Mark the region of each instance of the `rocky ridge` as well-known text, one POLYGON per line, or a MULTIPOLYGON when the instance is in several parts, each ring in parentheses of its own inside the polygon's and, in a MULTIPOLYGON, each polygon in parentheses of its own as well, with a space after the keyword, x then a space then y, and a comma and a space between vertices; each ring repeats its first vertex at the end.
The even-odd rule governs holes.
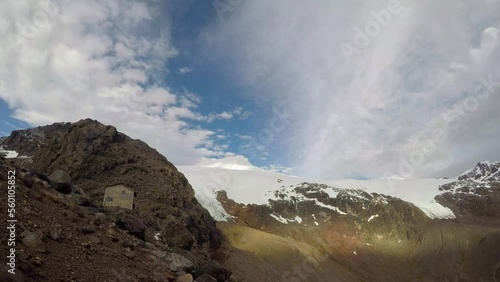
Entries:
POLYGON ((442 194, 436 197, 437 201, 450 208, 458 216, 460 220, 466 222, 485 221, 491 224, 496 222, 500 227, 500 162, 482 161, 477 164, 475 168, 459 176, 458 180, 438 187, 442 194))
MULTIPOLYGON (((500 229, 498 208, 500 204, 498 185, 495 175, 497 168, 497 162, 480 162, 477 167, 453 182, 441 186, 441 195, 436 196, 435 201, 452 210, 456 216, 445 219, 431 219, 419 208, 412 204, 390 196, 367 192, 359 189, 342 189, 323 184, 305 182, 300 184, 281 188, 268 193, 268 204, 260 205, 238 203, 228 197, 224 191, 217 192, 217 198, 225 210, 232 216, 236 224, 300 242, 327 253, 330 260, 340 265, 358 276, 353 278, 339 277, 339 281, 424 281, 448 281, 453 278, 457 281, 494 281, 500 277, 500 254, 491 251, 490 248, 500 248, 500 229)), ((230 228, 225 228, 226 235, 235 237, 230 228)), ((232 239, 237 241, 239 235, 232 239)))
POLYGON ((17 198, 19 209, 19 274, 15 277, 20 281, 192 281, 229 280, 232 274, 223 264, 215 260, 215 252, 221 245, 222 237, 208 211, 199 204, 187 179, 164 157, 141 141, 132 139, 113 128, 88 119, 73 123, 61 123, 43 127, 13 132, 11 136, 0 141, 3 148, 16 151, 23 157, 1 161, 0 166, 2 173, 1 179, 4 184, 7 170, 16 170, 18 174, 17 198), (105 187, 120 183, 134 189, 136 196, 134 210, 128 211, 116 208, 106 208, 101 205, 105 187))

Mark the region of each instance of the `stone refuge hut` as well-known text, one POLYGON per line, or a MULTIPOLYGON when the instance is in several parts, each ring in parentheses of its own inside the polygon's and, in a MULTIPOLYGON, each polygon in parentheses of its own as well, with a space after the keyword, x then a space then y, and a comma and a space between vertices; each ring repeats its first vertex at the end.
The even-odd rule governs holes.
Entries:
POLYGON ((134 207, 134 203, 135 191, 132 189, 122 184, 119 184, 106 187, 103 202, 103 206, 108 207, 120 207, 126 209, 132 210, 134 207))

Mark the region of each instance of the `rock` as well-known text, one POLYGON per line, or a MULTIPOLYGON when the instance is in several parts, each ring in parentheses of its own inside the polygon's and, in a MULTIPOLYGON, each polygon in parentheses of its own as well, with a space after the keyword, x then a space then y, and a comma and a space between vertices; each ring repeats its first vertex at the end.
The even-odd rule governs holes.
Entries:
POLYGON ((173 272, 185 271, 188 272, 194 269, 194 265, 191 261, 184 257, 178 254, 172 253, 168 253, 164 256, 164 260, 169 264, 169 270, 173 272))
POLYGON ((52 187, 58 191, 64 194, 69 194, 72 192, 71 179, 70 175, 66 172, 62 170, 58 169, 59 170, 54 171, 49 177, 52 187))
POLYGON ((166 242, 170 247, 176 247, 181 248, 187 250, 191 250, 192 247, 195 241, 193 236, 182 223, 181 220, 172 216, 168 216, 165 222, 165 227, 162 229, 161 234, 162 241, 166 242))
POLYGON ((33 188, 34 181, 34 177, 30 174, 25 174, 23 178, 22 179, 24 185, 29 188, 33 188))
POLYGON ((108 229, 106 232, 106 237, 110 238, 113 242, 117 242, 119 241, 118 234, 115 230, 112 229, 108 229))
POLYGON ((173 273, 167 271, 166 273, 165 271, 164 278, 168 280, 166 281, 174 281, 175 279, 175 277, 173 273))
POLYGON ((28 248, 38 252, 45 252, 45 245, 44 243, 39 236, 35 233, 27 231, 24 238, 22 240, 23 244, 28 248))
POLYGON ((100 240, 97 236, 91 235, 88 238, 88 239, 91 243, 95 245, 100 244, 102 243, 101 238, 100 240))
POLYGON ((214 278, 206 274, 204 274, 199 277, 195 279, 195 282, 216 282, 218 281, 214 278))
POLYGON ((176 282, 192 282, 193 280, 193 276, 190 274, 186 274, 181 276, 176 279, 176 282))
POLYGON ((195 268, 199 268, 198 257, 191 252, 180 248, 171 248, 171 251, 184 257, 193 262, 195 268))
POLYGON ((116 225, 121 228, 125 230, 129 231, 130 234, 142 240, 146 239, 145 238, 145 234, 147 227, 143 220, 142 219, 129 214, 126 214, 117 220, 116 225))
POLYGON ((51 225, 49 228, 49 236, 52 240, 56 241, 60 239, 61 237, 61 225, 51 225))
POLYGON ((209 275, 213 277, 218 281, 227 281, 231 276, 231 271, 225 267, 222 263, 213 260, 203 259, 198 261, 200 265, 198 271, 199 273, 203 273, 209 275))
POLYGON ((82 188, 78 186, 75 186, 73 187, 74 193, 84 196, 87 196, 85 192, 82 188))
POLYGON ((72 193, 71 196, 75 201, 77 205, 82 206, 88 207, 93 206, 93 202, 91 198, 85 195, 78 194, 76 193, 72 193))
POLYGON ((62 201, 65 199, 60 194, 51 190, 40 190, 40 191, 44 196, 44 197, 53 202, 57 203, 62 201))
POLYGON ((96 228, 92 226, 84 226, 80 228, 80 231, 85 234, 92 234, 96 232, 96 228))
POLYGON ((38 267, 42 265, 43 264, 43 260, 39 257, 36 257, 32 259, 31 262, 34 266, 38 267))
POLYGON ((131 251, 127 251, 126 253, 125 251, 125 255, 128 259, 132 260, 134 259, 136 255, 135 252, 131 251))

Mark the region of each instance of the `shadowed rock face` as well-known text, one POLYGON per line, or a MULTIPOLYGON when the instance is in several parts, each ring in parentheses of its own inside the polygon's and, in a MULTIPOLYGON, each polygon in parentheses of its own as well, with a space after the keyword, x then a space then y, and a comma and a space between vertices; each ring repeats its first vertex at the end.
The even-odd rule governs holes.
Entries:
POLYGON ((31 158, 26 160, 26 165, 33 169, 50 175, 59 169, 68 172, 72 180, 71 184, 80 188, 97 204, 102 203, 105 187, 116 184, 123 184, 133 189, 137 194, 134 201, 136 211, 154 219, 159 230, 163 229, 166 225, 175 225, 179 232, 165 239, 175 247, 176 242, 182 242, 179 247, 196 250, 207 250, 219 247, 221 238, 214 221, 206 209, 201 206, 194 197, 194 191, 186 178, 163 156, 140 140, 134 140, 117 131, 115 127, 104 125, 96 121, 87 119, 74 123, 64 123, 13 132, 11 136, 3 140, 1 145, 31 158), (176 234, 191 235, 192 244, 184 244, 185 238, 175 238, 176 234))

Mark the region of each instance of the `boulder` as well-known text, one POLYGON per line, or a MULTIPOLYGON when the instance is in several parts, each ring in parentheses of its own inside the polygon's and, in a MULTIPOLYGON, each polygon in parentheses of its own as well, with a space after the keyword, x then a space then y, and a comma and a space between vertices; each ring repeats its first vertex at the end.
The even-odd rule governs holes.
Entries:
POLYGON ((45 252, 45 245, 44 243, 39 236, 35 233, 27 231, 24 235, 24 239, 23 237, 22 242, 28 249, 31 249, 38 252, 45 252))
POLYGON ((75 193, 71 193, 71 196, 76 203, 77 205, 82 206, 88 207, 93 206, 93 202, 91 198, 85 195, 83 195, 75 193))
POLYGON ((199 266, 198 273, 201 273, 206 274, 213 277, 218 281, 228 281, 231 276, 231 271, 228 269, 221 263, 217 261, 205 259, 201 259, 200 261, 199 259, 199 266))
POLYGON ((60 169, 56 169, 49 177, 49 179, 51 182, 52 187, 58 191, 64 194, 69 194, 72 192, 71 179, 70 175, 66 172, 60 169))
POLYGON ((199 260, 197 256, 191 252, 180 248, 171 248, 171 252, 178 254, 184 257, 193 262, 193 263, 196 269, 197 268, 199 267, 198 259, 199 260))
POLYGON ((184 225, 181 220, 172 216, 168 216, 165 222, 165 227, 162 229, 161 234, 162 241, 168 244, 168 246, 175 248, 179 248, 187 250, 191 250, 192 247, 195 241, 194 237, 184 225))
POLYGON ((176 279, 176 282, 192 282, 193 280, 193 276, 190 274, 185 274, 181 276, 176 279))
POLYGON ((199 277, 195 279, 195 282, 216 282, 218 281, 214 278, 206 274, 204 274, 199 277))
POLYGON ((61 237, 61 225, 51 225, 49 228, 49 236, 52 240, 56 241, 60 239, 61 237))
POLYGON ((178 254, 172 253, 167 253, 164 258, 164 259, 169 265, 169 270, 173 272, 177 272, 182 271, 189 272, 193 270, 194 269, 194 265, 191 261, 184 257, 178 254))
POLYGON ((92 234, 96 232, 97 231, 95 227, 88 225, 84 226, 83 225, 80 229, 81 232, 85 234, 92 234))
POLYGON ((116 224, 116 225, 122 229, 126 230, 132 235, 144 241, 147 228, 147 227, 143 219, 140 218, 129 214, 124 214, 126 215, 117 216, 118 218, 116 224))

